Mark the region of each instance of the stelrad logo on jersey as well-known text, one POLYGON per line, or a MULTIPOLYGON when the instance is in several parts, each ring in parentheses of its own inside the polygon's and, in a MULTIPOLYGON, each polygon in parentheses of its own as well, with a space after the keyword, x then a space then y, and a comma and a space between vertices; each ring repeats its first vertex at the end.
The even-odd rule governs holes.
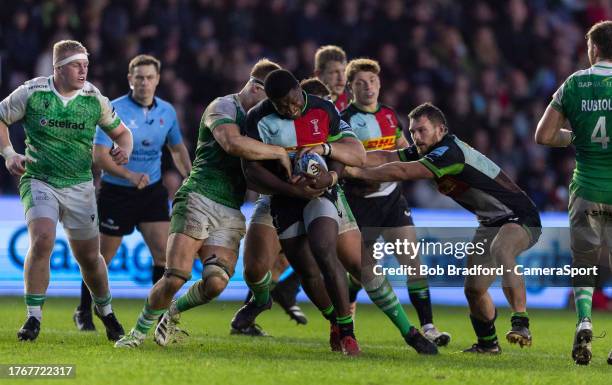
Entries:
POLYGON ((41 126, 47 126, 51 128, 65 128, 83 130, 85 129, 85 122, 73 122, 69 120, 61 120, 53 119, 47 120, 46 118, 42 118, 39 122, 41 126))

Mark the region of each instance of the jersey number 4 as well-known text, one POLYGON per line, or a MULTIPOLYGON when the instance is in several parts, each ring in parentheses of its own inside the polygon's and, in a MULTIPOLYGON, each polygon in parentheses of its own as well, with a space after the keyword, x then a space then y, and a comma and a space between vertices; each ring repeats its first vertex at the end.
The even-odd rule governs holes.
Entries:
POLYGON ((600 143, 603 149, 607 149, 610 139, 607 135, 606 126, 606 117, 601 115, 598 119, 591 136, 591 143, 600 143))

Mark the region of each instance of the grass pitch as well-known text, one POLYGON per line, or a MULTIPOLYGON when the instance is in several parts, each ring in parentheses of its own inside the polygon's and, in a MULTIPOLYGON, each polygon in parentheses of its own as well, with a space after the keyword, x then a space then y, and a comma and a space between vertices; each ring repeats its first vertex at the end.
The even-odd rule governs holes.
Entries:
MULTIPOLYGON (((23 322, 25 311, 22 298, 4 296, 0 301, 0 364, 76 364, 76 379, 0 380, 0 384, 85 384, 89 385, 160 384, 230 384, 245 385, 268 384, 365 384, 369 385, 406 384, 567 384, 584 385, 611 384, 612 366, 606 364, 607 353, 612 346, 612 337, 594 340, 592 364, 584 368, 573 364, 570 355, 575 319, 573 311, 531 310, 530 315, 534 342, 531 348, 521 349, 502 340, 503 355, 493 357, 461 354, 460 350, 470 346, 475 340, 465 307, 435 307, 434 319, 440 328, 451 333, 453 338, 449 347, 441 349, 441 355, 434 357, 419 356, 405 344, 392 324, 373 305, 359 305, 355 329, 363 352, 362 357, 350 358, 328 351, 328 326, 312 305, 302 304, 310 322, 305 326, 295 326, 277 305, 257 320, 274 338, 262 338, 229 336, 229 322, 239 303, 212 303, 183 314, 182 326, 191 333, 184 343, 166 348, 158 347, 150 337, 142 347, 133 351, 117 350, 107 341, 100 321, 95 319, 97 333, 77 332, 71 318, 78 300, 74 298, 49 298, 45 305, 41 334, 34 343, 17 342, 16 332, 23 322)), ((143 304, 141 300, 117 300, 113 301, 116 313, 127 331, 132 327, 143 304)), ((595 335, 605 330, 612 334, 612 314, 594 313, 595 335)), ((501 308, 497 323, 498 334, 503 336, 509 327, 509 311, 501 308)), ((418 319, 410 308, 411 321, 418 319)))

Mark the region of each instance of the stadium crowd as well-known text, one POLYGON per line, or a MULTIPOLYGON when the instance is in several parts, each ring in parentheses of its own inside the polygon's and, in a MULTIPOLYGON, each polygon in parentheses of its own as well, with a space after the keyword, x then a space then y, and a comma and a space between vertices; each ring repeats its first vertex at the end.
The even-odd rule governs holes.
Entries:
MULTIPOLYGON (((151 53, 162 60, 162 79, 157 95, 172 102, 177 111, 187 146, 194 155, 198 124, 204 108, 215 97, 237 91, 248 77, 250 66, 261 57, 270 57, 301 79, 312 75, 315 49, 323 44, 342 45, 350 58, 365 56, 377 59, 381 63, 382 101, 397 110, 402 119, 411 108, 425 101, 432 101, 446 110, 451 131, 499 164, 532 198, 540 210, 567 210, 568 184, 575 164, 571 149, 556 150, 536 145, 533 139, 536 124, 560 83, 574 71, 588 66, 584 34, 593 22, 612 18, 612 6, 606 0, 492 0, 462 1, 440 0, 341 0, 337 1, 307 0, 24 0, 17 2, 4 2, 0 20, 0 97, 4 97, 26 80, 36 76, 47 76, 52 73, 51 48, 57 40, 73 38, 83 41, 90 53, 89 80, 113 99, 127 92, 126 74, 129 60, 139 53, 151 53)), ((422 193, 430 186, 418 183, 406 186, 407 199, 415 207, 454 207, 449 199, 422 193)), ((16 183, 4 167, 0 167, 0 195, 17 194, 16 183)), ((180 182, 180 176, 166 163, 165 181, 172 193, 180 182)), ((11 129, 15 150, 22 152, 24 144, 23 129, 11 129)))

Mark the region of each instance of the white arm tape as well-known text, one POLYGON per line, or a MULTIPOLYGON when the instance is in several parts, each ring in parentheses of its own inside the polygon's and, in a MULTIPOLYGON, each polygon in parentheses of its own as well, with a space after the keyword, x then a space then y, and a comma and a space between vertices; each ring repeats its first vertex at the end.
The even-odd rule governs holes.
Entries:
POLYGON ((7 160, 12 157, 19 154, 13 149, 13 147, 9 145, 9 146, 4 147, 1 152, 1 155, 7 160))

